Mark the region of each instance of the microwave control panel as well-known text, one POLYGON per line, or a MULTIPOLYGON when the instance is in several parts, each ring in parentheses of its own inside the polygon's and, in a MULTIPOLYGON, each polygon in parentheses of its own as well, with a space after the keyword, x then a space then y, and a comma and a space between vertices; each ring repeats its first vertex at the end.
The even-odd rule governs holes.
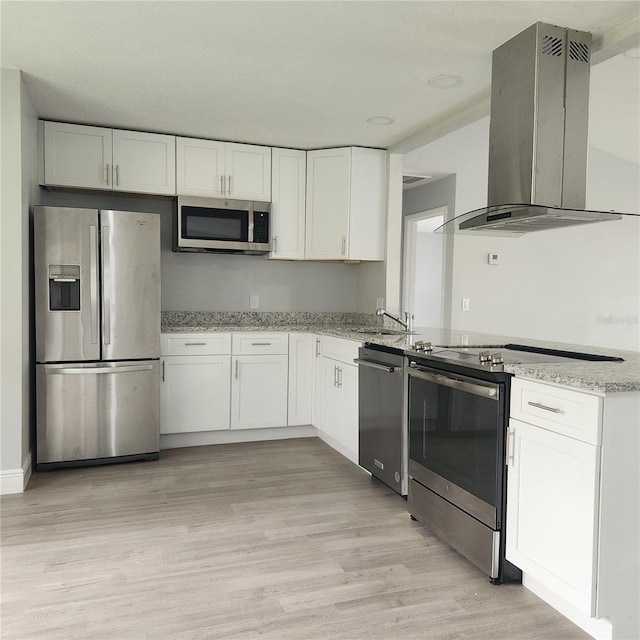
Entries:
POLYGON ((264 212, 254 211, 253 243, 269 243, 269 216, 268 212, 264 212))

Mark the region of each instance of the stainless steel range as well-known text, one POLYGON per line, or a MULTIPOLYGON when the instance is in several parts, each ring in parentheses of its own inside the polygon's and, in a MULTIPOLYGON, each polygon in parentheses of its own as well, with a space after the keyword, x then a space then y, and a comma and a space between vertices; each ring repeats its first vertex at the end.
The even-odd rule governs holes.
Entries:
POLYGON ((505 559, 506 484, 508 480, 505 459, 509 405, 510 375, 504 371, 504 365, 578 360, 621 360, 616 358, 511 344, 431 349, 430 345, 416 341, 414 348, 405 352, 407 358, 409 455, 408 508, 412 518, 428 525, 431 530, 488 574, 493 584, 520 579, 520 571, 505 559))

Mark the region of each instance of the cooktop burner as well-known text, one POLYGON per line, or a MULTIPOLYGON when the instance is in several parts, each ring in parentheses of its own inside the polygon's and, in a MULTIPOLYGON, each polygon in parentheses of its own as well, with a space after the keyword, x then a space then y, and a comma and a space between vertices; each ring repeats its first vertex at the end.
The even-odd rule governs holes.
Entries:
POLYGON ((604 362, 622 362, 622 358, 611 356, 543 348, 516 344, 490 345, 479 347, 453 347, 447 348, 431 347, 429 343, 416 342, 412 354, 432 360, 452 363, 479 369, 485 369, 493 371, 502 371, 505 364, 549 363, 579 361, 604 362))

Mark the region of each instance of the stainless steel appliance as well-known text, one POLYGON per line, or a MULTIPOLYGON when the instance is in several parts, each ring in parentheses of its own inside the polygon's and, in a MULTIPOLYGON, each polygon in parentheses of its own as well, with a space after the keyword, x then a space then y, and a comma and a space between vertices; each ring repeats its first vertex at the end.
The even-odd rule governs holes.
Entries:
POLYGON ((480 233, 491 235, 520 235, 528 232, 620 219, 623 214, 585 210, 587 166, 591 33, 537 22, 493 51, 492 73, 487 206, 462 215, 448 222, 441 228, 443 232, 480 233))
POLYGON ((615 358, 531 347, 515 344, 469 348, 432 349, 418 341, 415 349, 407 351, 409 452, 408 509, 413 518, 427 524, 432 531, 487 573, 494 584, 520 579, 520 572, 504 558, 507 468, 505 462, 509 400, 510 375, 504 372, 504 363, 565 362, 577 359, 600 360, 620 360, 615 358))
POLYGON ((158 459, 159 452, 160 258, 160 217, 154 214, 121 211, 35 206, 34 211, 34 258, 36 339, 37 469, 84 464, 112 462, 135 458, 158 459))
POLYGON ((359 356, 355 361, 359 366, 359 464, 402 496, 407 494, 407 446, 404 393, 404 357, 402 351, 369 345, 359 349, 359 356))
POLYGON ((173 236, 173 251, 228 253, 258 255, 267 253, 270 249, 270 203, 249 201, 191 197, 179 197, 177 203, 177 212, 174 219, 173 236))

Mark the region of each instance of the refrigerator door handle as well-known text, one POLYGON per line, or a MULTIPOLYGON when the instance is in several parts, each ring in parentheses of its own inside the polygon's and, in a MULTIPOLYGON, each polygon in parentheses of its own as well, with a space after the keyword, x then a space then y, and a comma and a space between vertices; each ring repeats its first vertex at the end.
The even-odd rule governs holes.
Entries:
POLYGON ((90 229, 90 289, 91 343, 97 345, 98 337, 98 321, 99 317, 98 302, 98 291, 99 287, 98 276, 97 250, 98 244, 98 233, 97 226, 91 224, 90 229))
POLYGON ((103 343, 106 345, 110 344, 110 309, 111 295, 110 266, 109 226, 102 226, 102 252, 103 298, 103 330, 104 328, 103 343))
POLYGON ((45 375, 66 374, 78 374, 82 375, 87 374, 111 374, 127 372, 144 371, 153 369, 153 364, 147 364, 145 365, 132 365, 109 367, 79 367, 47 368, 44 371, 45 375))

